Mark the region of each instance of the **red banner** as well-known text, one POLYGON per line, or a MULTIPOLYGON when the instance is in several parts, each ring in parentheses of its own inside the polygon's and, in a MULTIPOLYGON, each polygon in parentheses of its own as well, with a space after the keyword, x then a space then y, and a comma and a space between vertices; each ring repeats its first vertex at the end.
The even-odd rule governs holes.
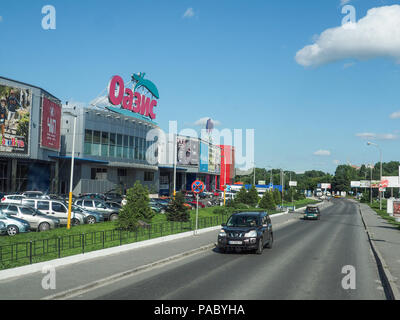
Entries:
POLYGON ((42 115, 41 145, 41 147, 57 150, 57 152, 60 148, 60 138, 61 116, 61 106, 53 102, 46 98, 43 98, 42 115))

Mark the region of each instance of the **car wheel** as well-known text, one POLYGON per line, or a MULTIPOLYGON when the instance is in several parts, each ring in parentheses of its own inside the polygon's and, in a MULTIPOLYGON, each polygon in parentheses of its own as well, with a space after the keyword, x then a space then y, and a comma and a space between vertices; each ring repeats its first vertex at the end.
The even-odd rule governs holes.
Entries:
POLYGON ((110 221, 114 221, 118 219, 118 215, 116 214, 111 214, 109 218, 110 221))
POLYGON ((256 254, 262 254, 264 246, 263 243, 263 238, 260 238, 258 243, 258 247, 256 251, 256 254))
POLYGON ((96 220, 94 216, 88 216, 87 219, 87 223, 90 224, 95 224, 96 222, 96 220))
POLYGON ((267 244, 266 248, 271 249, 273 244, 273 233, 271 233, 271 237, 268 244, 267 244))
POLYGON ((50 227, 49 223, 45 222, 43 223, 41 223, 38 228, 39 232, 47 231, 51 228, 50 227))
POLYGON ((79 225, 80 223, 80 221, 78 219, 74 218, 71 220, 71 224, 75 226, 79 225))
POLYGON ((160 213, 163 214, 165 214, 165 209, 161 209, 160 213))
POLYGON ((13 225, 9 225, 7 228, 7 232, 9 236, 14 236, 19 233, 19 230, 17 226, 13 225))

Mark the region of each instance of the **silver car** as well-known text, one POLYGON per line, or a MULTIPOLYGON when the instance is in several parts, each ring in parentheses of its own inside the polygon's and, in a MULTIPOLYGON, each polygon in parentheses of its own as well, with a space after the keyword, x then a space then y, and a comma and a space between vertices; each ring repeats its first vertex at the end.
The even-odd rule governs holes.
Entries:
POLYGON ((0 235, 3 235, 7 233, 7 229, 6 224, 2 221, 0 221, 0 235))
POLYGON ((12 218, 7 215, 0 210, 0 222, 4 223, 6 227, 6 231, 9 236, 13 236, 19 233, 29 232, 30 230, 30 224, 25 220, 17 218, 12 218))
MULTIPOLYGON (((25 199, 21 201, 23 205, 32 207, 38 210, 42 213, 49 216, 54 217, 60 220, 60 225, 67 225, 68 219, 68 208, 66 204, 60 201, 53 200, 39 199, 25 199)), ((86 223, 86 220, 83 214, 77 212, 71 211, 71 225, 78 225, 86 223)))
POLYGON ((21 205, 11 204, 1 204, 0 209, 11 218, 19 218, 29 222, 31 230, 36 231, 47 231, 56 228, 60 226, 60 220, 56 218, 46 215, 35 209, 31 207, 21 205))

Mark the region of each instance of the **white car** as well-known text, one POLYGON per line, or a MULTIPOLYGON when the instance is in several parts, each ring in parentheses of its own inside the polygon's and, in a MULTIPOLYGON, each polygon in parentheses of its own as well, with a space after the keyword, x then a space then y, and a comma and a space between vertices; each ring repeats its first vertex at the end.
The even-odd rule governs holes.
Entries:
POLYGON ((21 204, 22 200, 27 198, 23 195, 6 195, 1 199, 1 203, 6 203, 21 204))

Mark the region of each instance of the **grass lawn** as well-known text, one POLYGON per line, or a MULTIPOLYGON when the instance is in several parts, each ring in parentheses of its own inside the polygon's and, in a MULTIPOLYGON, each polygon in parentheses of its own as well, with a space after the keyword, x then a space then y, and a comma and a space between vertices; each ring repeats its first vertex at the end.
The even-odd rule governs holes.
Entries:
POLYGON ((310 199, 301 199, 303 200, 294 201, 293 203, 291 202, 285 202, 284 201, 283 206, 287 207, 291 207, 291 206, 295 205, 296 208, 299 208, 304 207, 310 204, 320 203, 319 202, 321 201, 310 199))
POLYGON ((397 226, 400 230, 400 222, 397 222, 394 217, 390 216, 386 211, 387 211, 387 202, 384 198, 382 201, 382 210, 380 210, 380 208, 379 199, 378 201, 374 201, 372 204, 368 203, 367 204, 380 216, 391 224, 397 226))
MULTIPOLYGON (((196 210, 190 210, 190 221, 185 223, 167 221, 165 214, 156 214, 152 220, 150 227, 146 228, 142 228, 134 232, 122 231, 116 230, 116 222, 106 222, 89 225, 74 226, 69 230, 64 227, 44 232, 36 232, 22 233, 13 237, 5 236, 0 236, 0 270, 28 264, 40 262, 87 252, 145 240, 192 230, 195 230, 196 218, 196 210)), ((198 228, 201 229, 213 226, 217 226, 226 221, 229 215, 214 214, 213 212, 216 207, 209 207, 205 208, 199 208, 199 213, 198 228)), ((318 201, 305 199, 295 203, 296 206, 306 205, 312 201, 316 202, 318 201)), ((241 211, 263 211, 263 209, 255 208, 249 208, 241 211)), ((278 209, 274 211, 268 211, 269 214, 274 214, 280 212, 278 209)))
MULTIPOLYGON (((0 270, 49 260, 116 246, 178 233, 193 230, 195 229, 196 221, 196 210, 190 210, 190 222, 167 222, 165 214, 156 214, 152 220, 151 225, 147 228, 141 228, 135 232, 122 231, 116 230, 116 222, 106 222, 90 225, 73 226, 69 231, 64 227, 44 232, 36 232, 22 233, 13 237, 5 236, 0 236, 0 270)), ((215 207, 199 208, 199 213, 198 228, 201 229, 213 226, 217 226, 226 221, 229 215, 213 214, 215 207)), ((249 208, 248 211, 261 210, 249 208)), ((270 212, 271 215, 276 212, 270 212)))

